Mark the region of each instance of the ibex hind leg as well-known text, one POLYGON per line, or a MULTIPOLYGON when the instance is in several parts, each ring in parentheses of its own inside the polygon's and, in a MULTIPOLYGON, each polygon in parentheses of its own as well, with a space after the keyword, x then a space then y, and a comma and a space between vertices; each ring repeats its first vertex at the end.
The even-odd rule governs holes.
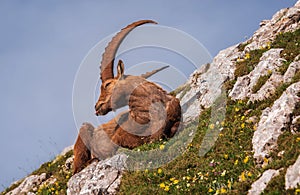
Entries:
POLYGON ((92 157, 91 155, 90 144, 89 144, 91 139, 92 139, 94 128, 91 124, 87 123, 84 123, 80 129, 79 134, 76 141, 74 145, 74 157, 73 170, 73 174, 74 174, 82 170, 90 161, 92 157))

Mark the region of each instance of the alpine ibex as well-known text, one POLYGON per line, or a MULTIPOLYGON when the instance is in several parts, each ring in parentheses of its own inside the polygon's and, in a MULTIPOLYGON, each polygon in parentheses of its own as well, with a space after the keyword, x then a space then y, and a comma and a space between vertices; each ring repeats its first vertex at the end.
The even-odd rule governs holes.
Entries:
POLYGON ((93 157, 103 159, 113 155, 119 146, 131 149, 146 143, 163 138, 170 138, 177 132, 181 119, 181 109, 179 100, 168 93, 159 86, 145 79, 166 67, 144 74, 140 76, 124 75, 124 64, 120 59, 117 66, 117 76, 114 76, 113 69, 115 55, 118 48, 122 41, 131 30, 140 25, 147 23, 157 23, 151 20, 140 20, 129 25, 116 34, 106 48, 102 58, 100 75, 102 82, 100 96, 95 106, 96 115, 104 115, 111 111, 125 106, 129 106, 129 111, 122 113, 107 123, 101 125, 95 129, 91 124, 85 123, 81 128, 78 137, 74 146, 74 173, 80 171, 85 164, 93 157))

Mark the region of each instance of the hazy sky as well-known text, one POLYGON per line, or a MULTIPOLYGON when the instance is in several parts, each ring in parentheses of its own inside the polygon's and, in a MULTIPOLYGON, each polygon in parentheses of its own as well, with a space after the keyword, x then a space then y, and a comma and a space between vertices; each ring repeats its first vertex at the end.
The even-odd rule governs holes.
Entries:
MULTIPOLYGON (((1 156, 0 167, 0 192, 13 181, 22 178, 38 167, 41 163, 50 160, 64 148, 74 143, 77 132, 73 117, 72 106, 72 92, 74 79, 80 64, 90 49, 102 39, 124 27, 134 21, 141 19, 152 19, 163 25, 179 29, 191 35, 204 45, 211 55, 215 56, 219 51, 244 40, 252 35, 258 28, 261 20, 270 18, 279 9, 292 6, 297 1, 293 0, 229 0, 225 1, 217 0, 191 0, 187 1, 173 0, 159 0, 143 1, 139 0, 123 1, 119 0, 111 1, 63 1, 55 0, 46 2, 35 0, 21 1, 1 0, 0 5, 0 85, 1 92, 0 111, 1 134, 0 139, 0 152, 1 156)), ((95 70, 91 74, 98 74, 98 64, 95 64, 95 70)))

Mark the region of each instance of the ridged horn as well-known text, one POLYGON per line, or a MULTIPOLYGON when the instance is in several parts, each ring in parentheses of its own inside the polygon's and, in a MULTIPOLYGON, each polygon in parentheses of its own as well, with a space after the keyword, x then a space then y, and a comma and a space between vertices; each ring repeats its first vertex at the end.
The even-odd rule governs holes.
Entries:
POLYGON ((106 80, 114 77, 113 69, 114 61, 115 56, 118 49, 121 43, 128 33, 134 29, 136 27, 142 25, 146 23, 150 23, 157 24, 157 22, 150 20, 142 20, 135 22, 122 29, 121 31, 114 36, 106 48, 102 56, 102 59, 100 67, 100 75, 102 82, 106 81, 106 80))
POLYGON ((146 79, 155 74, 158 72, 159 72, 165 69, 166 68, 170 67, 168 66, 164 66, 164 67, 154 70, 150 72, 147 72, 141 75, 141 77, 146 79))

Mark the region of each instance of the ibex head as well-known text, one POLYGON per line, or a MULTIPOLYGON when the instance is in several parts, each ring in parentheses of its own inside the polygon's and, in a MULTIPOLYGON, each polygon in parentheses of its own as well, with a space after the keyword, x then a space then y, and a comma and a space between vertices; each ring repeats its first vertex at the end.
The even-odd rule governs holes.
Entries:
MULTIPOLYGON (((114 62, 115 55, 122 41, 130 31, 136 27, 146 23, 151 23, 158 24, 154 21, 150 20, 142 20, 133 23, 124 28, 118 33, 116 34, 106 48, 103 54, 101 63, 100 67, 101 71, 100 75, 102 82, 100 92, 100 96, 95 106, 96 115, 104 115, 113 110, 117 108, 122 105, 115 105, 118 104, 123 104, 119 102, 112 101, 112 95, 114 91, 119 87, 124 87, 124 80, 126 80, 126 76, 124 76, 124 64, 120 59, 117 68, 117 76, 114 76, 113 70, 114 62), (123 85, 120 84, 123 83, 123 85)), ((146 78, 167 67, 164 67, 157 70, 141 75, 140 79, 141 78, 146 78)))
POLYGON ((117 86, 119 81, 123 78, 124 74, 124 65, 122 61, 120 60, 117 67, 117 72, 118 72, 116 77, 108 78, 105 80, 103 80, 103 76, 101 76, 102 80, 102 84, 100 88, 100 96, 95 106, 96 114, 97 115, 104 115, 111 111, 112 111, 113 108, 111 99, 113 91, 115 90, 117 86))

